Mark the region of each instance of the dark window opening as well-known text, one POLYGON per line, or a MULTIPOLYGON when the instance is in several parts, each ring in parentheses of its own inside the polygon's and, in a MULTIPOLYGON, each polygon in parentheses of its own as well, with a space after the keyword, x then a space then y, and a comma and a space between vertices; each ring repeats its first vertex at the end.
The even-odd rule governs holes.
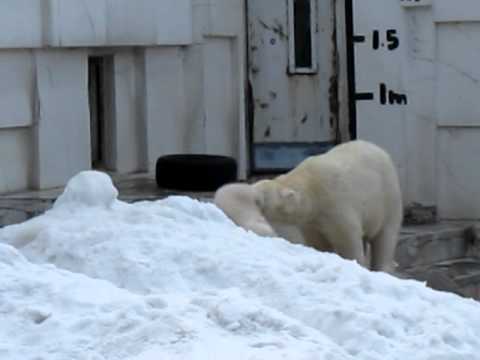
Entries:
POLYGON ((312 68, 312 44, 311 21, 311 7, 310 0, 294 0, 294 10, 293 14, 294 20, 294 36, 295 58, 295 68, 312 68))
POLYGON ((114 82, 113 65, 114 63, 112 55, 97 55, 88 57, 88 90, 90 117, 91 165, 93 169, 111 170, 115 170, 116 162, 114 144, 115 135, 114 102, 114 82))
POLYGON ((88 85, 89 95, 90 117, 91 154, 92 166, 94 168, 102 167, 104 162, 103 145, 103 140, 104 136, 103 131, 104 116, 105 112, 103 99, 104 87, 103 79, 104 59, 103 57, 90 57, 88 64, 88 85))

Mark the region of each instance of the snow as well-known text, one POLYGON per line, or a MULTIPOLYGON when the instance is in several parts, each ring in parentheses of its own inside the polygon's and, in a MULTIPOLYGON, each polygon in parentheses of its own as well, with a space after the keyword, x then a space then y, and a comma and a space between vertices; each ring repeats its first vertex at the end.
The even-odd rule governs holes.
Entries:
POLYGON ((59 196, 54 205, 56 207, 66 207, 71 206, 76 209, 79 206, 89 206, 93 207, 98 206, 108 208, 110 208, 118 196, 118 191, 114 186, 110 177, 105 173, 97 171, 82 171, 71 179, 67 184, 63 194, 59 196))
POLYGON ((430 289, 420 282, 398 279, 386 274, 370 272, 333 254, 321 253, 279 238, 260 237, 236 226, 213 204, 182 197, 170 197, 163 200, 128 204, 117 199, 117 192, 107 174, 88 171, 73 177, 51 211, 29 221, 0 229, 0 360, 133 360, 280 359, 309 360, 396 359, 437 360, 480 359, 480 305, 475 301, 430 289))

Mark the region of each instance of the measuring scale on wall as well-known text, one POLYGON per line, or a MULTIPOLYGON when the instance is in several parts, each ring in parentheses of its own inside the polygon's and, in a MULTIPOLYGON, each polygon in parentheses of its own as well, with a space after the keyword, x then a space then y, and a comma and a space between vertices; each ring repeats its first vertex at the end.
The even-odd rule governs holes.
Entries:
POLYGON ((480 169, 472 164, 471 158, 480 151, 480 74, 478 63, 480 52, 480 2, 473 0, 353 0, 354 26, 352 34, 355 59, 355 105, 358 137, 377 143, 391 154, 397 168, 406 204, 413 202, 428 206, 438 206, 438 217, 449 219, 478 219, 480 215, 480 204, 477 200, 480 196, 478 184, 480 169))
POLYGON ((353 1, 353 31, 352 38, 354 50, 354 91, 353 96, 355 104, 356 134, 357 138, 368 140, 373 142, 387 150, 391 155, 397 167, 402 188, 406 188, 407 176, 407 154, 408 118, 412 99, 408 89, 409 79, 405 77, 405 69, 409 66, 408 53, 414 34, 407 34, 405 20, 408 15, 405 8, 414 6, 421 7, 428 3, 423 0, 384 0, 380 2, 376 0, 353 1))

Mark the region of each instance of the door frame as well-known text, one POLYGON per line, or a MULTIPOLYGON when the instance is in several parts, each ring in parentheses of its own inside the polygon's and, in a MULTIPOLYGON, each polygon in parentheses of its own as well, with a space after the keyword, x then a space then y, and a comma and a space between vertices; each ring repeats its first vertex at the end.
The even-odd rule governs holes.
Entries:
POLYGON ((348 116, 349 120, 348 129, 351 139, 356 139, 357 137, 356 97, 355 70, 355 44, 354 23, 353 4, 353 0, 341 0, 344 1, 345 17, 345 31, 346 29, 345 38, 346 42, 345 46, 346 54, 346 69, 348 88, 348 109, 349 113, 348 116))
MULTIPOLYGON (((335 71, 330 80, 329 95, 330 114, 336 126, 336 131, 334 143, 339 144, 356 138, 355 84, 354 80, 355 76, 353 45, 353 0, 330 0, 334 11, 334 24, 331 36, 333 43, 332 66, 335 71)), ((282 169, 257 169, 255 165, 254 132, 254 110, 253 91, 249 68, 251 61, 249 47, 249 2, 254 0, 245 0, 245 46, 246 66, 245 77, 246 87, 245 91, 246 125, 248 164, 248 176, 267 173, 271 174, 278 173, 283 173, 289 170, 288 168, 282 169)), ((318 147, 326 146, 328 144, 318 143, 318 147)), ((288 148, 288 144, 280 144, 288 148)), ((288 0, 281 0, 286 2, 288 7, 288 0)))

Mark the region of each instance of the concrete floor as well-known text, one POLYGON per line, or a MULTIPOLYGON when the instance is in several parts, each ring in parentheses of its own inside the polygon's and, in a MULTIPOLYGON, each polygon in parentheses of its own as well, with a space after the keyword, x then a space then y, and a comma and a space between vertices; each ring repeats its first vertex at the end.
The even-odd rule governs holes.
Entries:
MULTIPOLYGON (((56 198, 63 192, 64 187, 50 189, 37 191, 33 190, 16 192, 0 195, 0 227, 24 221, 43 212, 51 207, 56 198)), ((130 202, 145 200, 156 200, 164 198, 171 195, 185 195, 199 199, 205 199, 207 200, 214 195, 210 192, 183 192, 172 190, 158 188, 155 181, 154 174, 143 173, 138 174, 122 175, 110 174, 115 186, 119 192, 119 199, 123 201, 130 202)))
MULTIPOLYGON (((478 223, 466 222, 440 222, 435 224, 408 226, 403 227, 397 249, 396 260, 399 265, 399 272, 405 277, 426 281, 428 285, 439 290, 451 291, 464 296, 480 299, 480 247, 478 236, 465 236, 467 228, 478 234, 478 223)), ((38 215, 50 208, 55 200, 63 191, 63 187, 39 191, 25 191, 0 195, 0 227, 21 222, 38 215)), ((110 174, 115 185, 119 191, 119 199, 128 202, 147 200, 157 200, 172 195, 186 195, 200 200, 209 201, 213 198, 213 192, 185 192, 158 188, 153 174, 141 173, 142 174, 122 175, 110 174)))

